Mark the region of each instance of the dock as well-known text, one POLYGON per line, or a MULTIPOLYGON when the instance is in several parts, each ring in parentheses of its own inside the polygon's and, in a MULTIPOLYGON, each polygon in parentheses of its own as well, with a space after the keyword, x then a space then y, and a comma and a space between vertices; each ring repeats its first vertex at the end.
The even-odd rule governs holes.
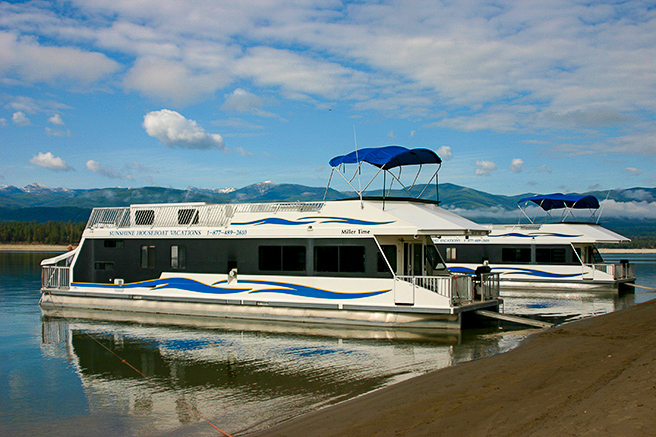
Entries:
POLYGON ((487 310, 476 310, 475 314, 485 317, 512 322, 515 323, 532 326, 540 328, 549 328, 553 326, 553 323, 536 320, 513 315, 509 315, 487 310))

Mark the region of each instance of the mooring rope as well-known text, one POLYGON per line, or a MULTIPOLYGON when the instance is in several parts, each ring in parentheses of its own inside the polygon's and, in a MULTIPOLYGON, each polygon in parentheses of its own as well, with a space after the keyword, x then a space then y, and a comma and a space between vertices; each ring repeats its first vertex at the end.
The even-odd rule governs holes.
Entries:
MULTIPOLYGON (((215 429, 226 437, 232 437, 232 436, 218 427, 183 401, 171 394, 166 389, 139 370, 125 359, 124 359, 115 352, 103 344, 95 338, 86 332, 81 331, 87 336, 122 362, 156 387, 167 396, 169 397, 215 429)), ((51 291, 46 292, 50 296, 50 300, 57 314, 64 319, 70 324, 74 323, 64 315, 57 306, 51 291)))

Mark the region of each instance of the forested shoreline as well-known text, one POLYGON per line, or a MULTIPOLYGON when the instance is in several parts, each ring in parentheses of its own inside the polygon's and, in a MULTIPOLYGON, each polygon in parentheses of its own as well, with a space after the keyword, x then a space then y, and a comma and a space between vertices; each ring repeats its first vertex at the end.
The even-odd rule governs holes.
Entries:
MULTIPOLYGON (((50 221, 43 223, 35 221, 0 221, 0 244, 55 244, 60 245, 77 244, 80 239, 86 223, 82 222, 66 222, 50 221)), ((656 249, 656 237, 653 230, 643 232, 648 235, 632 235, 627 231, 630 229, 621 229, 619 232, 631 239, 631 242, 618 244, 601 244, 598 246, 609 248, 656 249)))
POLYGON ((0 244, 53 244, 60 245, 77 244, 80 239, 86 223, 81 223, 49 221, 44 223, 33 221, 29 222, 17 221, 0 221, 0 244))

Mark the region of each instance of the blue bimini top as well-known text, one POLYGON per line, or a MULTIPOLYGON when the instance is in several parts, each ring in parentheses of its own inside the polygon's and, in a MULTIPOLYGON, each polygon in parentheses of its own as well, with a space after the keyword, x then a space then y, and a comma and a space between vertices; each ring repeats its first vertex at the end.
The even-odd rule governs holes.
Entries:
POLYGON ((532 201, 546 211, 553 209, 571 208, 578 209, 585 209, 583 208, 595 209, 599 208, 599 204, 598 199, 591 195, 567 195, 560 193, 553 193, 555 194, 539 195, 531 197, 527 197, 519 200, 518 203, 532 201))
POLYGON ((419 148, 415 149, 410 149, 400 146, 386 146, 375 148, 366 148, 354 151, 348 154, 335 157, 330 160, 331 167, 337 167, 342 164, 365 162, 369 163, 380 168, 388 169, 400 166, 410 165, 433 164, 441 164, 442 160, 433 150, 419 148))

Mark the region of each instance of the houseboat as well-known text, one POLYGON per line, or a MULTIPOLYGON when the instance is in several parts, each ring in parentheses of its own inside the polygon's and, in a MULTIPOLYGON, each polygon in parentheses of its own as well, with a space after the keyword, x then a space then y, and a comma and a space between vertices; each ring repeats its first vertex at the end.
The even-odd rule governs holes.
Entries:
MULTIPOLYGON (((211 316, 228 318, 392 327, 461 329, 464 316, 480 309, 498 310, 498 275, 492 274, 474 278, 449 272, 431 237, 474 237, 488 235, 488 229, 439 207, 439 199, 393 198, 382 196, 371 198, 363 195, 365 187, 353 199, 287 203, 220 204, 199 203, 143 204, 114 208, 94 208, 78 245, 74 250, 42 262, 42 308, 51 310, 56 308, 133 311, 173 315, 211 316)), ((409 195, 417 187, 404 185, 400 177, 390 170, 414 166, 418 173, 433 164, 438 167, 423 191, 435 180, 441 163, 439 156, 430 150, 388 146, 361 150, 331 159, 332 175, 339 174, 351 187, 355 176, 348 177, 345 170, 354 166, 358 178, 363 164, 371 165, 376 170, 372 180, 384 173, 392 183, 400 183, 409 195)))
POLYGON ((632 290, 626 284, 635 283, 635 266, 627 262, 605 263, 596 246, 600 243, 619 243, 631 240, 598 224, 599 199, 589 195, 566 195, 557 193, 523 198, 518 203, 522 216, 528 219, 528 223, 508 225, 485 225, 491 231, 488 235, 435 237, 434 241, 451 271, 464 274, 474 273, 477 269, 499 273, 500 284, 503 289, 528 289, 617 291, 621 289, 632 290), (587 221, 580 221, 581 214, 587 215, 587 221), (536 210, 532 217, 528 214, 529 209, 536 210))

